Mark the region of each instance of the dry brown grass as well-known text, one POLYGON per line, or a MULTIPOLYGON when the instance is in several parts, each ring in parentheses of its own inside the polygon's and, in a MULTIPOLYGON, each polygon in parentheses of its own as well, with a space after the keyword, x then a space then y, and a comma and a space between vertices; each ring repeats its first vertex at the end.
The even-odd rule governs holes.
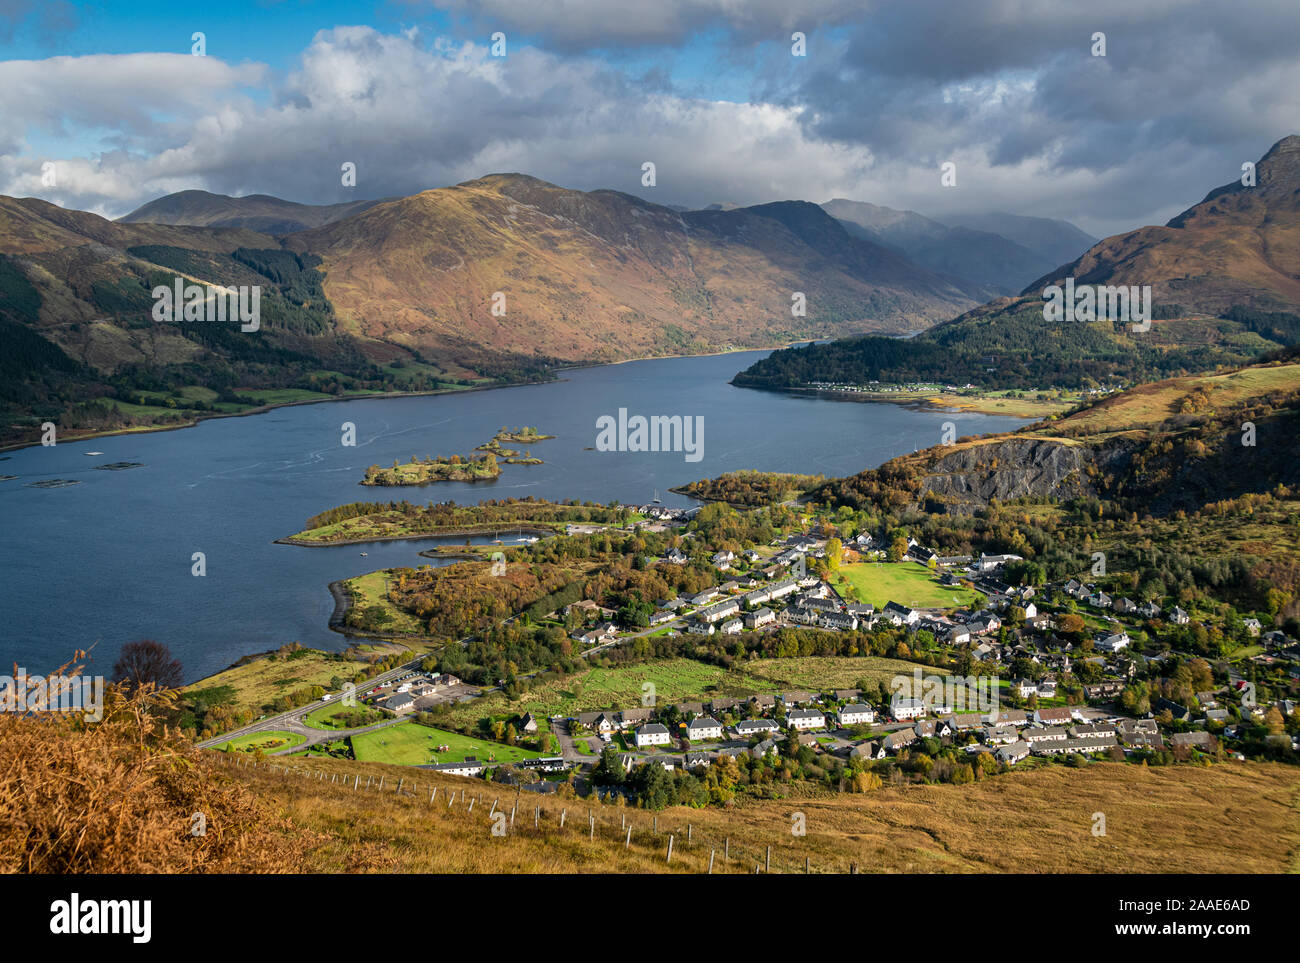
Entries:
POLYGON ((974 872, 1273 873, 1300 870, 1300 769, 1274 764, 1236 763, 1156 768, 1097 762, 1076 770, 1054 764, 962 785, 890 787, 865 795, 813 794, 792 783, 784 800, 743 800, 728 809, 671 808, 655 816, 645 811, 528 793, 479 781, 372 763, 293 758, 261 763, 199 751, 157 725, 151 713, 170 697, 146 692, 130 698, 111 692, 103 723, 87 724, 75 715, 0 713, 0 869, 9 872, 302 872, 591 873, 705 872, 714 850, 714 872, 752 872, 772 847, 772 872, 821 872, 974 872), (494 799, 503 810, 520 806, 505 836, 492 835, 494 799), (191 816, 205 813, 207 834, 191 836, 191 816), (1093 836, 1093 813, 1105 813, 1107 835, 1093 836), (791 833, 794 812, 805 814, 806 836, 791 833), (675 837, 672 863, 665 862, 669 834, 675 837), (635 828, 627 846, 623 817, 635 828), (533 807, 542 808, 538 828, 533 827, 533 807), (729 838, 732 859, 722 859, 729 838))
POLYGON ((522 793, 513 829, 505 838, 491 836, 488 812, 494 799, 509 812, 517 791, 477 781, 379 765, 314 760, 300 762, 302 774, 263 766, 242 771, 257 794, 295 825, 324 838, 306 854, 303 871, 491 873, 584 872, 705 872, 711 848, 716 850, 714 872, 751 872, 772 846, 772 872, 803 872, 806 858, 815 872, 914 873, 926 872, 1269 873, 1295 871, 1300 853, 1300 772, 1286 766, 1226 763, 1207 768, 1180 766, 1149 769, 1120 763, 1096 763, 1079 770, 1056 766, 1012 773, 968 786, 939 785, 884 789, 867 795, 836 795, 744 802, 727 810, 674 808, 659 813, 659 836, 652 832, 653 813, 522 793), (463 791, 478 799, 472 811, 460 799, 448 809, 447 793, 463 791), (807 836, 793 836, 791 813, 805 813, 807 836), (1092 836, 1093 813, 1105 812, 1107 836, 1092 836), (624 814, 634 826, 632 846, 625 849, 624 814), (672 864, 665 863, 668 834, 676 834, 672 864), (721 856, 725 839, 731 839, 732 862, 725 865, 721 856), (595 841, 589 840, 588 810, 597 818, 595 841), (532 829, 533 806, 542 806, 540 829, 532 829), (561 809, 569 810, 565 829, 558 828, 561 809), (385 777, 383 792, 365 782, 385 777), (405 781, 401 796, 394 792, 398 778, 405 781), (693 843, 685 843, 688 823, 692 826, 693 843), (331 785, 331 775, 347 781, 331 785))
POLYGON ((157 724, 153 714, 170 696, 143 690, 130 697, 109 690, 102 722, 88 724, 80 713, 0 713, 0 871, 12 873, 282 872, 294 869, 310 837, 295 837, 285 824, 267 811, 249 788, 223 774, 210 753, 201 753, 157 724), (196 812, 207 820, 204 835, 192 835, 196 812))

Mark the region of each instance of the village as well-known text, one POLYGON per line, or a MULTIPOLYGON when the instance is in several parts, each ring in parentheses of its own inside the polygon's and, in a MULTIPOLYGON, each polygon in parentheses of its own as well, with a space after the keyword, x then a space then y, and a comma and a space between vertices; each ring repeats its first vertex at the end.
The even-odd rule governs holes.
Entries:
MULTIPOLYGON (((1075 579, 1041 587, 1009 585, 1002 572, 1020 556, 942 557, 909 538, 903 559, 889 562, 874 536, 863 532, 844 546, 867 564, 921 566, 939 586, 964 589, 975 604, 919 606, 891 600, 880 606, 856 600, 823 576, 829 538, 795 534, 763 547, 708 555, 719 584, 690 596, 660 599, 646 629, 630 631, 616 624, 614 611, 584 599, 550 615, 580 623, 570 636, 585 647, 604 647, 646 634, 729 636, 777 632, 783 627, 839 632, 893 627, 961 653, 970 692, 939 677, 938 695, 922 687, 921 671, 896 679, 891 693, 844 689, 775 692, 666 705, 615 706, 547 720, 563 751, 521 763, 518 767, 559 775, 575 767, 589 773, 594 759, 612 751, 626 773, 645 765, 694 772, 728 756, 772 757, 787 739, 848 762, 891 759, 926 741, 970 754, 989 753, 1000 767, 1013 767, 1027 758, 1103 754, 1112 759, 1167 751, 1179 757, 1230 752, 1240 726, 1259 724, 1272 706, 1254 704, 1252 685, 1239 679, 1197 693, 1193 707, 1158 698, 1142 713, 1124 712, 1119 698, 1138 671, 1170 657, 1167 652, 1143 655, 1129 637, 1142 620, 1187 625, 1191 617, 1182 609, 1117 598, 1075 579), (1099 628, 1080 644, 1061 640, 1054 631, 1062 613, 1081 608, 1099 628), (1067 672, 1082 680, 1082 699, 1067 705, 1057 678, 1067 672)), ((478 693, 453 676, 435 675, 405 682, 392 694, 378 694, 377 705, 397 715, 423 710, 441 701, 471 699, 478 693)), ((1300 652, 1293 640, 1248 618, 1247 627, 1264 645, 1263 663, 1288 665, 1291 679, 1300 678, 1300 652)), ((487 776, 498 763, 471 757, 428 767, 463 776, 487 776)), ((689 520, 683 510, 638 506, 651 522, 673 527, 689 520)), ((692 558, 683 548, 670 548, 656 564, 685 566, 692 558)), ((511 722, 521 737, 537 734, 539 721, 527 713, 511 722)), ((1285 698, 1274 705, 1285 719, 1297 709, 1285 698)), ((541 791, 555 788, 555 776, 530 786, 541 791)))

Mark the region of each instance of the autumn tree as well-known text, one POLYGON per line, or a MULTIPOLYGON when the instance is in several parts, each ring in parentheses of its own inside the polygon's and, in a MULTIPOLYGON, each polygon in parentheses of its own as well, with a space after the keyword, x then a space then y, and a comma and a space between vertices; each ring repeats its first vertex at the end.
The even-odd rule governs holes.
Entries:
POLYGON ((173 657, 167 646, 153 640, 144 639, 124 645, 113 668, 113 681, 131 687, 151 683, 161 689, 179 688, 183 680, 183 670, 181 662, 173 657))

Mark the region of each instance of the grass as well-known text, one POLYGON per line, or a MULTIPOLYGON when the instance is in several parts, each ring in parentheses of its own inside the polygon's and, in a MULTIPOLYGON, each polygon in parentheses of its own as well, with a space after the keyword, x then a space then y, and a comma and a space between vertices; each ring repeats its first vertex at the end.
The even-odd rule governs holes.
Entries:
POLYGON ((328 689, 331 678, 337 677, 348 679, 369 663, 342 658, 320 650, 304 650, 292 658, 282 659, 273 654, 222 671, 185 687, 187 692, 229 685, 234 691, 234 704, 260 711, 261 707, 271 702, 277 697, 304 687, 319 685, 328 689))
POLYGON ((224 752, 245 752, 252 753, 259 749, 267 753, 273 752, 299 745, 305 741, 305 737, 300 734, 283 731, 271 730, 251 733, 228 740, 220 744, 217 749, 224 752))
POLYGON ((338 716, 363 712, 368 720, 360 725, 366 725, 388 718, 383 712, 360 704, 353 706, 342 706, 337 703, 326 704, 308 714, 303 721, 307 726, 318 729, 327 730, 349 728, 337 719, 338 716))
POLYGON ((380 631, 384 633, 425 634, 425 626, 423 622, 395 605, 388 598, 388 574, 386 570, 380 570, 347 580, 345 584, 352 594, 353 605, 361 609, 379 606, 388 614, 389 619, 380 631))
POLYGON ((947 675, 947 669, 919 665, 912 662, 873 656, 869 657, 802 657, 798 658, 757 660, 747 663, 747 670, 766 679, 772 688, 816 690, 857 688, 859 681, 866 681, 869 688, 883 682, 888 686, 893 678, 900 675, 912 677, 914 668, 921 668, 924 674, 947 675))
POLYGON ((470 724, 486 715, 496 716, 527 711, 544 718, 575 715, 580 712, 606 708, 641 706, 646 683, 653 685, 654 699, 659 702, 705 701, 715 695, 746 695, 756 691, 768 691, 770 683, 745 671, 732 671, 684 658, 607 669, 594 668, 568 678, 539 684, 524 694, 521 700, 512 704, 500 693, 491 693, 481 699, 454 707, 448 718, 461 725, 470 724))
POLYGON ((491 759, 501 762, 517 762, 538 757, 542 754, 533 751, 417 724, 411 722, 384 728, 352 737, 354 755, 359 762, 382 762, 397 765, 416 765, 457 762, 471 756, 483 761, 491 759), (435 752, 438 745, 448 745, 451 749, 441 753, 435 752))
POLYGON ((841 592, 878 608, 891 601, 911 607, 938 608, 965 608, 983 596, 964 586, 943 586, 929 569, 919 563, 910 561, 897 563, 860 562, 842 565, 834 577, 836 586, 841 592))
POLYGON ((653 835, 649 814, 581 800, 523 795, 517 820, 505 837, 490 837, 489 807, 514 804, 515 790, 478 781, 419 772, 400 797, 392 791, 403 772, 377 765, 313 759, 310 770, 328 773, 323 781, 258 769, 237 772, 257 795, 314 843, 299 865, 300 872, 571 873, 704 872, 715 850, 714 873, 751 873, 772 846, 772 872, 800 873, 806 856, 814 873, 859 871, 873 873, 1282 873, 1293 869, 1300 846, 1300 771, 1285 765, 1226 763, 1205 768, 1188 765, 1153 768, 1097 761, 1079 770, 1049 764, 965 785, 889 787, 863 795, 802 795, 796 805, 806 816, 808 835, 795 840, 789 832, 792 799, 765 801, 743 798, 730 809, 673 807, 658 813, 659 836, 653 835), (1107 836, 1092 836, 1092 813, 1106 812, 1107 836), (448 808, 444 801, 453 789, 477 801, 471 812, 463 799, 448 808), (349 774, 348 789, 328 783, 332 772, 349 774), (664 862, 667 834, 676 836, 671 864, 664 862), (621 820, 626 813, 634 830, 627 849, 621 820), (587 806, 596 821, 595 840, 588 840, 587 806), (383 793, 363 786, 387 776, 383 793), (731 861, 722 860, 723 839, 730 839, 731 861), (567 827, 559 828, 560 809, 568 808, 567 827), (539 828, 533 829, 532 807, 540 807, 539 828), (351 790, 352 776, 360 772, 361 791, 351 790), (684 844, 688 822, 693 843, 684 844))

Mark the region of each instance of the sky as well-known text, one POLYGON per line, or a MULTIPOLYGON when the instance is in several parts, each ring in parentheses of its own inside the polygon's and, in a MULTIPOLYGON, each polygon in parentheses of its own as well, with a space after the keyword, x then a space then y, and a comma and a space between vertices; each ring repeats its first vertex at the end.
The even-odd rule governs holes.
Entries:
POLYGON ((166 192, 195 188, 236 195, 266 193, 313 204, 402 195, 500 172, 523 172, 574 189, 610 188, 685 207, 842 197, 930 215, 999 211, 1069 220, 1098 237, 1165 221, 1239 174, 1278 140, 1300 129, 1300 4, 1294 0, 883 0, 441 0, 361 0, 231 0, 221 3, 0 0, 0 191, 117 217, 166 192), (643 185, 644 163, 655 164, 655 185, 643 185), (355 164, 355 185, 344 185, 343 164, 355 164))

